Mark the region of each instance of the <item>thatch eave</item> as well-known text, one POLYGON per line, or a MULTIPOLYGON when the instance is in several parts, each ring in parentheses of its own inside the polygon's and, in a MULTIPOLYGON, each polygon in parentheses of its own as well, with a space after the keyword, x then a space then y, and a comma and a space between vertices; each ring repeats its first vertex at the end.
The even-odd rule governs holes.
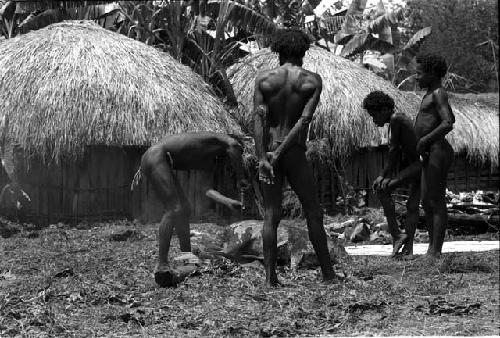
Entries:
POLYGON ((65 21, 5 41, 0 44, 0 117, 8 117, 10 123, 9 136, 29 154, 36 154, 47 160, 58 160, 63 157, 82 156, 86 145, 147 146, 158 141, 167 134, 196 131, 208 131, 241 134, 241 129, 228 113, 226 108, 200 76, 165 53, 143 43, 104 29, 91 22, 65 21))

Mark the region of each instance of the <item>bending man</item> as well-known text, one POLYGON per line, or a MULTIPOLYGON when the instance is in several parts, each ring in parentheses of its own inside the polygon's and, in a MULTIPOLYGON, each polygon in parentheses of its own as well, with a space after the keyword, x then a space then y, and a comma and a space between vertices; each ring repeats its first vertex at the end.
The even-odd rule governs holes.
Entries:
POLYGON ((181 252, 191 252, 189 217, 190 213, 190 205, 175 175, 173 170, 210 170, 214 168, 216 158, 225 156, 229 158, 235 173, 239 188, 244 188, 247 184, 244 178, 242 155, 243 147, 236 138, 228 135, 209 132, 198 132, 172 135, 168 136, 159 143, 149 148, 142 157, 140 170, 148 179, 158 197, 164 202, 165 212, 161 220, 159 231, 159 262, 155 271, 155 281, 161 286, 172 285, 171 276, 168 261, 168 256, 172 234, 175 227, 179 241, 181 252))
POLYGON ((388 159, 388 164, 374 182, 373 187, 381 202, 388 224, 388 228, 393 240, 393 255, 394 257, 404 244, 402 254, 408 257, 413 255, 413 242, 419 215, 421 165, 416 148, 417 140, 412 121, 408 116, 394 111, 394 100, 386 94, 380 91, 373 91, 366 96, 363 102, 363 106, 379 128, 388 123, 390 132, 390 141, 388 159), (400 230, 396 218, 394 202, 391 195, 394 190, 405 185, 409 185, 409 197, 406 204, 407 210, 404 235, 400 230), (400 155, 401 151, 409 164, 396 175, 395 171, 400 155))

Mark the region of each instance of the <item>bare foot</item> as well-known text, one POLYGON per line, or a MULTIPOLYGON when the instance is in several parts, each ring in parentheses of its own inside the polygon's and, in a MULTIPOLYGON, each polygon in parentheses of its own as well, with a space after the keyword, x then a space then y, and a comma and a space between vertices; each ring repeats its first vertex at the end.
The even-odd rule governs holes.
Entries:
POLYGON ((413 260, 417 258, 417 256, 412 254, 410 254, 400 253, 393 257, 394 259, 406 261, 409 260, 413 260))
POLYGON ((266 280, 266 287, 274 288, 277 287, 282 287, 285 285, 279 281, 276 276, 276 278, 271 278, 273 279, 266 280))
POLYGON ((436 252, 432 250, 430 250, 426 253, 426 257, 430 259, 439 259, 441 256, 441 252, 436 252))
POLYGON ((403 245, 402 251, 402 255, 407 256, 413 256, 413 241, 409 239, 408 239, 404 246, 403 245))
POLYGON ((401 233, 403 234, 398 235, 398 237, 393 238, 393 248, 392 257, 394 257, 396 255, 406 242, 408 238, 408 235, 401 233))
POLYGON ((333 284, 344 281, 347 277, 347 275, 345 272, 341 271, 336 271, 332 274, 334 275, 323 276, 323 283, 328 284, 333 284))
POLYGON ((160 287, 169 287, 176 286, 177 282, 175 277, 174 274, 170 271, 155 271, 154 275, 155 281, 160 287))

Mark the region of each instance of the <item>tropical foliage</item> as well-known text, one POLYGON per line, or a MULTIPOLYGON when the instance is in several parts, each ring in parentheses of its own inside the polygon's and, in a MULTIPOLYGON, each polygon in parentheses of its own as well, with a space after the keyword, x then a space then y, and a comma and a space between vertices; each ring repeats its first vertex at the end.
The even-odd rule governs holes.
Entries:
POLYGON ((462 91, 498 91, 498 71, 497 67, 498 57, 498 1, 494 0, 409 0, 407 4, 409 15, 404 25, 408 32, 414 32, 426 26, 432 26, 433 34, 425 42, 422 47, 422 52, 433 52, 444 56, 450 67, 450 71, 456 75, 453 81, 455 90, 462 91))
POLYGON ((4 1, 0 0, 0 34, 7 38, 33 30, 39 29, 64 20, 94 20, 98 21, 104 26, 111 27, 112 23, 107 19, 115 14, 118 10, 116 1, 93 1, 91 6, 88 1, 66 1, 62 2, 58 1, 4 1))

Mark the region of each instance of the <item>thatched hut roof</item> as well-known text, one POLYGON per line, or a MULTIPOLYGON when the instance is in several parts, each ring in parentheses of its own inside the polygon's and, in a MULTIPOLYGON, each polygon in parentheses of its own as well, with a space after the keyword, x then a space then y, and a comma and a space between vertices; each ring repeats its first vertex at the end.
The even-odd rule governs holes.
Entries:
MULTIPOLYGON (((345 156, 360 148, 379 146, 387 143, 387 128, 377 128, 362 107, 363 98, 373 90, 382 90, 393 98, 398 112, 402 112, 414 118, 417 114, 421 98, 416 93, 399 91, 395 86, 368 70, 346 59, 320 48, 312 47, 307 53, 304 59, 304 68, 320 74, 323 80, 323 92, 311 127, 317 138, 328 138, 334 156, 345 156)), ((498 117, 491 115, 491 109, 485 104, 474 103, 469 100, 455 99, 453 94, 450 100, 457 117, 455 129, 448 138, 457 152, 466 151, 470 157, 483 161, 489 158, 494 165, 498 165, 498 117), (496 122, 491 121, 496 118, 496 122)), ((251 133, 253 128, 252 104, 255 78, 259 71, 279 66, 278 57, 268 49, 263 49, 244 58, 229 69, 228 73, 240 106, 233 114, 245 131, 251 133)))
POLYGON ((499 137, 500 131, 499 127, 498 94, 468 94, 464 95, 451 93, 449 95, 449 101, 456 118, 454 129, 447 137, 456 152, 466 152, 468 157, 472 160, 482 163, 489 161, 494 167, 498 167, 499 161, 499 137))
MULTIPOLYGON (((362 101, 367 94, 374 90, 382 90, 393 97, 398 111, 407 113, 413 111, 419 100, 416 95, 408 95, 399 91, 388 82, 377 76, 372 72, 346 59, 317 47, 313 47, 307 53, 304 59, 304 68, 320 74, 323 80, 323 91, 311 127, 318 138, 327 137, 331 142, 333 152, 344 154, 349 153, 357 148, 382 145, 387 132, 375 126, 372 121, 362 108, 362 101)), ((278 67, 278 57, 268 49, 263 49, 244 58, 229 69, 228 74, 240 104, 240 109, 234 115, 245 131, 251 132, 253 128, 252 104, 254 88, 254 82, 258 71, 278 67)))
POLYGON ((10 122, 10 136, 31 154, 36 153, 47 159, 59 160, 61 156, 82 155, 85 145, 150 145, 170 133, 204 130, 208 131, 241 133, 241 129, 228 113, 222 103, 203 80, 188 67, 179 63, 169 55, 143 43, 104 29, 91 22, 66 21, 4 41, 0 47, 0 117, 7 116, 10 122))

